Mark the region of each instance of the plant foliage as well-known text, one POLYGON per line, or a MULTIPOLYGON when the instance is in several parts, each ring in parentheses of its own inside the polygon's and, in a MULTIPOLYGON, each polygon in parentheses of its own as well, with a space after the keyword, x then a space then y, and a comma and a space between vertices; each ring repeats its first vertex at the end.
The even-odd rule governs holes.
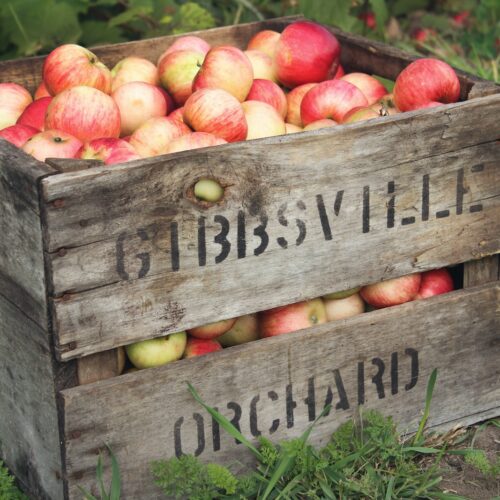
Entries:
POLYGON ((10 475, 8 470, 0 459, 0 500, 28 500, 28 497, 22 493, 16 486, 14 477, 10 475))

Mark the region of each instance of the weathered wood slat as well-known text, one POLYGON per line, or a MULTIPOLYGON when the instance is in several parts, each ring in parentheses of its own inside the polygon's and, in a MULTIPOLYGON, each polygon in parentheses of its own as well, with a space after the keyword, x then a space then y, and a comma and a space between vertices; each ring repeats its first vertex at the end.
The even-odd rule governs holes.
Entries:
POLYGON ((83 385, 110 378, 120 375, 124 369, 125 361, 125 350, 121 348, 114 349, 100 352, 77 360, 77 369, 78 385, 83 385))
POLYGON ((500 280, 500 255, 492 255, 482 259, 469 261, 464 264, 464 287, 471 287, 500 280))
POLYGON ((185 382, 190 381, 209 404, 216 407, 230 419, 238 415, 242 432, 250 438, 260 433, 277 441, 300 434, 320 412, 326 402, 332 402, 333 411, 318 423, 313 434, 313 443, 324 443, 339 424, 352 416, 353 411, 360 402, 393 416, 403 430, 415 430, 424 404, 427 379, 434 368, 438 368, 438 378, 432 405, 430 425, 441 425, 466 419, 468 423, 481 420, 483 414, 498 415, 500 396, 498 357, 500 353, 500 324, 497 310, 500 293, 499 286, 488 285, 427 299, 290 334, 259 341, 211 355, 68 390, 62 392, 66 417, 64 435, 67 448, 67 468, 70 496, 77 498, 76 484, 90 487, 94 482, 97 450, 109 444, 117 456, 121 467, 124 498, 156 498, 158 493, 150 473, 150 461, 174 456, 176 452, 196 453, 204 460, 228 464, 249 463, 250 456, 220 429, 214 428, 209 416, 189 395, 185 382), (95 400, 106 401, 106 405, 93 405, 95 400))
POLYGON ((52 303, 60 359, 68 359, 205 323, 433 267, 466 261, 500 251, 500 168, 497 124, 486 125, 477 133, 463 117, 477 114, 484 104, 500 110, 500 95, 448 107, 445 113, 417 112, 409 119, 374 122, 310 134, 291 141, 285 138, 238 144, 163 157, 147 162, 59 175, 44 181, 49 249, 58 251, 50 256, 55 297, 52 303), (208 175, 219 179, 228 188, 222 205, 204 209, 195 205, 185 194, 198 178, 208 175), (262 215, 267 217, 266 233, 269 239, 266 251, 256 256, 262 247, 262 215))
POLYGON ((46 309, 43 252, 42 242, 40 236, 41 232, 37 183, 43 177, 53 172, 51 168, 29 156, 1 138, 0 141, 0 293, 20 307, 27 316, 39 324, 44 324, 46 309))

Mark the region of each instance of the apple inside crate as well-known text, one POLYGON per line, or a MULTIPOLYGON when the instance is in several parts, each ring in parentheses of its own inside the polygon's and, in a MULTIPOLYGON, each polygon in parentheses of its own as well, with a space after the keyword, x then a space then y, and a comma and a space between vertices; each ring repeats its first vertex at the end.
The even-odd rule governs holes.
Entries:
MULTIPOLYGON (((499 338, 500 165, 498 151, 500 103, 499 87, 458 71, 460 102, 342 126, 175 153, 107 166, 88 160, 37 160, 0 138, 0 322, 0 456, 33 498, 80 498, 79 486, 92 490, 98 453, 109 444, 121 465, 124 498, 155 498, 159 495, 150 473, 150 462, 190 452, 207 461, 248 465, 252 458, 214 423, 188 392, 186 382, 191 382, 208 404, 216 407, 255 442, 260 435, 276 440, 299 436, 329 403, 333 409, 316 426, 311 439, 319 445, 361 405, 393 415, 403 431, 415 429, 425 397, 426 382, 434 367, 439 373, 429 425, 443 428, 500 415, 498 352, 499 338), (124 364, 123 346, 204 325, 395 278, 464 263, 463 289, 253 342, 198 357, 117 376, 124 364), (223 190, 223 196, 200 202, 193 193, 200 179, 213 179, 223 190)), ((396 49, 330 28, 341 44, 341 64, 347 72, 363 72, 394 80, 415 58, 396 49)), ((285 18, 196 33, 209 44, 245 48, 253 35, 265 29, 281 32, 296 19, 285 18)), ((95 52, 108 67, 133 54, 154 62, 179 36, 95 48, 95 52)), ((0 81, 18 83, 33 91, 39 86, 43 57, 0 63, 0 81)))

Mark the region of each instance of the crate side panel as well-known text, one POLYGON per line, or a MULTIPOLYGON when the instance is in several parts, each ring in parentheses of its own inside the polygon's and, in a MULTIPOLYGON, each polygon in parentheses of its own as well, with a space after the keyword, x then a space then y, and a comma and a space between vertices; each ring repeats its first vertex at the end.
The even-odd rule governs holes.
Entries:
POLYGON ((46 297, 44 273, 44 259, 41 234, 37 180, 52 172, 51 168, 27 155, 11 144, 0 138, 0 235, 0 293, 20 307, 24 313, 39 324, 43 326, 46 315, 46 297))
POLYGON ((359 130, 379 137, 379 131, 412 129, 411 121, 389 127, 383 122, 373 126, 341 131, 337 134, 316 134, 294 141, 245 144, 179 156, 156 163, 60 175, 44 184, 47 201, 63 200, 61 208, 47 207, 51 236, 73 248, 61 249, 51 255, 56 296, 52 303, 60 353, 63 360, 214 321, 414 272, 493 254, 499 251, 500 168, 497 141, 466 147, 457 138, 465 132, 455 121, 454 108, 444 117, 440 114, 433 117, 450 123, 439 134, 449 137, 451 152, 440 152, 439 141, 429 149, 433 154, 418 158, 410 136, 404 142, 396 133, 380 153, 382 160, 360 139, 359 130), (203 174, 221 179, 228 188, 225 203, 206 210, 194 205, 184 193, 203 174), (386 147, 398 161, 386 158, 386 147))
POLYGON ((52 355, 47 334, 20 309, 0 295, 0 416, 0 455, 21 483, 24 490, 28 492, 38 499, 56 500, 63 498, 61 458, 58 423, 52 367, 52 355))
POLYGON ((480 421, 483 415, 498 415, 500 397, 498 357, 500 353, 500 327, 497 309, 499 297, 499 286, 487 285, 367 314, 302 331, 233 348, 215 354, 64 391, 69 490, 76 499, 78 483, 89 487, 94 483, 96 454, 107 442, 118 457, 122 473, 124 498, 156 498, 157 494, 150 471, 150 461, 192 452, 204 460, 242 466, 252 460, 247 452, 213 423, 210 417, 193 399, 187 391, 186 382, 191 382, 209 405, 214 406, 239 425, 243 433, 254 441, 259 434, 276 441, 300 435, 327 403, 333 404, 331 413, 319 421, 313 433, 314 444, 325 444, 331 432, 341 423, 350 418, 359 403, 394 417, 402 431, 415 430, 424 405, 427 379, 433 369, 438 368, 438 379, 432 404, 430 425, 444 427, 447 422, 480 421))

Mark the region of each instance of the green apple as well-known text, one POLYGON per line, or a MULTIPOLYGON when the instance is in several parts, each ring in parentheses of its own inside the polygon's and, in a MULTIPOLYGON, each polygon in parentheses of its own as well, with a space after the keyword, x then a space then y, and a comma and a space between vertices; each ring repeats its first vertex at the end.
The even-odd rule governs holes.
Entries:
POLYGON ((328 300, 344 299, 356 293, 358 293, 361 287, 358 287, 354 288, 329 294, 323 296, 323 299, 328 300))
POLYGON ((232 328, 220 337, 217 338, 218 342, 224 347, 228 347, 241 344, 259 339, 259 333, 257 316, 255 313, 238 317, 232 328))
POLYGON ((150 339, 134 343, 126 346, 127 355, 132 364, 139 369, 149 368, 163 365, 181 358, 184 352, 186 346, 187 336, 185 332, 177 332, 164 337, 150 339))

